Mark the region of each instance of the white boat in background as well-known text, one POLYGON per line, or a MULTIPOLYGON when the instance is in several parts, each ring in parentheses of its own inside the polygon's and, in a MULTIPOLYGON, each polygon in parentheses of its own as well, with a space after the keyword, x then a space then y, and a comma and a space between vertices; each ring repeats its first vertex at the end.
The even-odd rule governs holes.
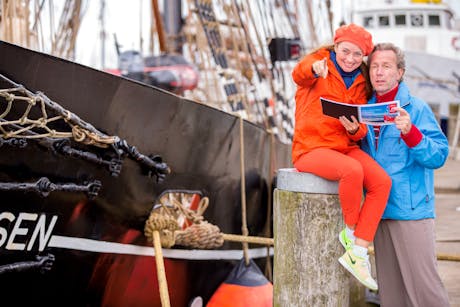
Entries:
POLYGON ((453 11, 449 5, 439 0, 374 0, 370 1, 360 0, 355 0, 352 6, 351 21, 363 26, 372 33, 375 42, 391 42, 402 48, 406 55, 406 67, 405 80, 408 84, 413 95, 418 96, 427 101, 438 116, 443 130, 449 137, 449 141, 453 148, 457 147, 459 135, 460 125, 458 120, 448 120, 458 118, 458 106, 460 102, 460 30, 453 11))

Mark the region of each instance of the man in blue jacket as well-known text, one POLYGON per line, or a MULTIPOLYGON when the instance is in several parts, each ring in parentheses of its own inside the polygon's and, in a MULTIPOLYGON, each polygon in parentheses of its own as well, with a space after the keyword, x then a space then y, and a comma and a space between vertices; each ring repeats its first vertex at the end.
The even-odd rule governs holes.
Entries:
POLYGON ((402 80, 405 69, 404 55, 398 47, 389 43, 377 44, 368 57, 369 75, 374 91, 373 97, 369 100, 369 104, 399 100, 401 107, 395 109, 399 112, 394 125, 378 126, 369 126, 368 133, 362 144, 363 149, 373 157, 386 171, 393 181, 388 202, 374 239, 377 275, 381 305, 394 307, 401 306, 449 306, 448 296, 437 270, 434 225, 435 212, 434 201, 434 169, 440 168, 445 162, 448 156, 448 142, 441 130, 430 107, 423 100, 410 95, 409 89, 402 80))

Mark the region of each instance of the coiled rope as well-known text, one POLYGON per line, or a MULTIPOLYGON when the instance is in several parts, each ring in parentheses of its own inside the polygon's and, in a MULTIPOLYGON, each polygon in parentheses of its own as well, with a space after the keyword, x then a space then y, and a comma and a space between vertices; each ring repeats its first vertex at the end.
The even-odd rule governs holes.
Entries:
POLYGON ((205 197, 201 200, 196 212, 185 207, 176 199, 172 198, 169 206, 163 203, 161 203, 159 208, 153 210, 145 224, 144 233, 148 240, 153 242, 153 232, 158 231, 161 238, 161 246, 164 248, 169 248, 175 245, 179 245, 196 249, 213 249, 221 247, 225 241, 260 244, 265 245, 274 245, 273 238, 258 237, 245 235, 226 234, 221 232, 219 227, 204 220, 202 215, 209 204, 209 199, 205 197), (193 224, 182 230, 181 230, 178 221, 179 216, 183 216, 193 224))

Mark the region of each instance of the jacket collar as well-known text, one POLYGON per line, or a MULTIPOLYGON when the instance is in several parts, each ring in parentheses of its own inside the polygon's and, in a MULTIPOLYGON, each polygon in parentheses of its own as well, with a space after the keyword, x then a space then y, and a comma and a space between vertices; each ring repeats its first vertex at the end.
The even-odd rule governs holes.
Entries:
MULTIPOLYGON (((342 77, 340 73, 335 65, 334 61, 331 58, 331 54, 334 50, 329 50, 325 48, 323 48, 317 53, 319 54, 321 58, 325 56, 327 56, 329 60, 332 65, 328 65, 329 70, 328 74, 329 73, 333 75, 339 80, 345 84, 342 77)), ((358 73, 355 77, 354 81, 350 87, 349 89, 359 84, 366 82, 364 78, 362 73, 358 73)), ((361 72, 359 67, 358 70, 361 72)))
MULTIPOLYGON (((410 94, 409 88, 407 86, 404 82, 400 82, 397 93, 395 97, 395 100, 399 100, 400 102, 400 106, 403 107, 409 105, 412 98, 410 94)), ((368 102, 368 103, 372 104, 376 103, 376 96, 375 92, 374 92, 371 98, 368 102)))

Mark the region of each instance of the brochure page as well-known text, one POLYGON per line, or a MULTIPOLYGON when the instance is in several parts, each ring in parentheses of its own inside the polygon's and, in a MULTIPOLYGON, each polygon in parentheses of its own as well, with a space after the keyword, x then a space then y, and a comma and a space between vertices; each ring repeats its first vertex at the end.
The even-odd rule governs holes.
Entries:
POLYGON ((352 115, 356 117, 359 122, 371 125, 385 125, 394 124, 395 117, 399 115, 399 112, 392 110, 392 108, 401 106, 399 100, 382 103, 360 105, 356 105, 339 102, 321 97, 320 98, 323 110, 323 114, 336 118, 342 116, 346 116, 350 121, 352 115))

